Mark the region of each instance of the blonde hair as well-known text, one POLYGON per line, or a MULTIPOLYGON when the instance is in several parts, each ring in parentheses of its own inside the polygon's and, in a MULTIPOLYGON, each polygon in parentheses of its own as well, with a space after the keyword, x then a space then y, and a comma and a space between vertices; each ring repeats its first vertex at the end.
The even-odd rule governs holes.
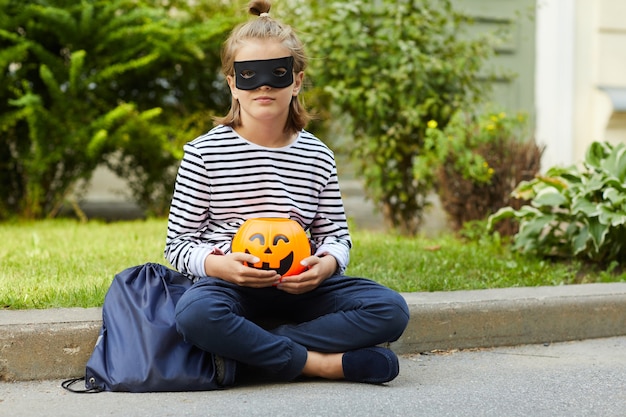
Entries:
MULTIPOLYGON (((247 39, 277 40, 289 50, 294 59, 293 72, 298 73, 304 71, 307 65, 307 60, 302 43, 296 34, 293 28, 274 19, 269 16, 271 2, 264 0, 254 0, 249 3, 248 8, 249 13, 258 17, 236 27, 224 44, 221 55, 222 65, 222 73, 226 76, 234 76, 234 64, 236 53, 247 39)), ((296 133, 303 129, 310 120, 310 116, 298 96, 293 96, 291 102, 288 117, 285 128, 285 132, 296 133)), ((215 122, 235 128, 242 125, 239 102, 232 97, 231 108, 226 116, 215 118, 215 122)))

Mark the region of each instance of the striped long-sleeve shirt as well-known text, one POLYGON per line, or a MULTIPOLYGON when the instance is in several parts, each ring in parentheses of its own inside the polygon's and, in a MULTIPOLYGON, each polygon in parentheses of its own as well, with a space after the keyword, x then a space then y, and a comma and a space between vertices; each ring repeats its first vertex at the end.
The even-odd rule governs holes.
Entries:
POLYGON ((204 260, 210 253, 229 253, 232 238, 245 219, 269 217, 290 218, 300 223, 308 232, 316 250, 315 255, 330 254, 337 259, 340 273, 348 266, 351 242, 340 192, 334 156, 331 150, 316 137, 302 130, 294 142, 284 148, 266 148, 247 141, 229 127, 217 126, 209 132, 184 145, 184 157, 179 168, 170 210, 165 250, 165 257, 176 269, 192 278, 205 276, 204 260))

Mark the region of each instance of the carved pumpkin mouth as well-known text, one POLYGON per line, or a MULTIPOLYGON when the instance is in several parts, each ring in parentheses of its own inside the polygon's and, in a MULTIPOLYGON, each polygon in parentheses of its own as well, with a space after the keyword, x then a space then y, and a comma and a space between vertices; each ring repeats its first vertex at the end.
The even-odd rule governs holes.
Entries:
MULTIPOLYGON (((268 262, 263 262, 261 267, 254 266, 257 264, 246 263, 251 267, 259 269, 268 270, 275 269, 278 274, 282 276, 290 269, 293 263, 294 258, 294 254, 292 250, 286 257, 285 257, 280 261, 278 269, 272 268, 268 262)), ((245 253, 250 254, 249 250, 245 249, 245 253)))

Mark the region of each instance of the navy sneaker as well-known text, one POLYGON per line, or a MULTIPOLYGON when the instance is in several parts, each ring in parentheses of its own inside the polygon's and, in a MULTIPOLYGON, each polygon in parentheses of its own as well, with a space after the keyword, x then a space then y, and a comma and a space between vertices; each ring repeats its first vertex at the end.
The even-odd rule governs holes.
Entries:
POLYGON ((368 347, 344 353, 342 361, 344 376, 347 381, 375 384, 381 384, 393 380, 399 373, 399 362, 395 353, 389 349, 380 347, 368 347))

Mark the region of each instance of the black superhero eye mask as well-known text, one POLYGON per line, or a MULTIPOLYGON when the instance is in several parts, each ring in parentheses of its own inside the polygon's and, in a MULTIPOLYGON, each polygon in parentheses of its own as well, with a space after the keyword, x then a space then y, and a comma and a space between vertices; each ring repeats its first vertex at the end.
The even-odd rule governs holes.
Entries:
POLYGON ((294 82, 293 71, 293 57, 289 56, 281 58, 265 60, 235 61, 234 65, 236 80, 236 87, 241 90, 253 90, 265 85, 275 88, 284 88, 289 86, 294 82))

